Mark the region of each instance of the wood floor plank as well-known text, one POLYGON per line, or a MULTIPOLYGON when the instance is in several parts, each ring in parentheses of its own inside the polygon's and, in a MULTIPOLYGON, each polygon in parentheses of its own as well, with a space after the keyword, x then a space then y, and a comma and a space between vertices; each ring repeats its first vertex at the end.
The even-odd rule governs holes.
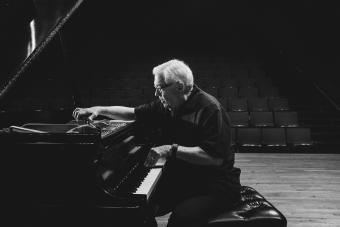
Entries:
MULTIPOLYGON (((282 153, 278 154, 272 153, 237 153, 236 156, 235 166, 240 167, 242 171, 241 176, 241 184, 253 187, 257 190, 286 216, 288 223, 288 227, 340 227, 340 154, 286 154, 282 153)), ((165 227, 168 215, 156 219, 160 227, 165 227)))
POLYGON ((240 153, 236 155, 236 165, 242 169, 241 178, 242 184, 252 186, 262 194, 282 212, 286 216, 289 227, 303 227, 315 226, 340 227, 340 155, 334 154, 258 154, 240 153))

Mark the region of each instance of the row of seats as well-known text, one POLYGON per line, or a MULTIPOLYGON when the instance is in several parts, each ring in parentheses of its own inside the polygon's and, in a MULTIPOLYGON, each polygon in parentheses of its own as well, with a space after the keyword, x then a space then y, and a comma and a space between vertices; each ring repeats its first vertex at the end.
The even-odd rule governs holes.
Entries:
POLYGON ((227 70, 218 70, 210 67, 207 69, 203 70, 195 70, 194 73, 196 77, 196 81, 201 82, 208 81, 213 84, 219 82, 219 84, 228 83, 232 83, 233 85, 242 84, 242 82, 256 83, 257 81, 266 82, 271 82, 271 78, 266 76, 266 73, 262 71, 263 72, 253 72, 251 73, 243 71, 244 72, 230 72, 227 70), (211 80, 212 77, 215 80, 211 80))
POLYGON ((224 87, 213 87, 215 86, 202 87, 206 92, 216 97, 277 97, 279 96, 279 92, 277 87, 273 85, 269 85, 265 86, 259 87, 248 86, 236 87, 232 86, 224 87))
POLYGON ((212 70, 214 69, 209 69, 211 70, 202 70, 194 72, 195 77, 195 81, 199 83, 202 82, 208 82, 210 86, 211 85, 224 86, 226 85, 239 86, 250 84, 251 85, 255 85, 259 83, 268 83, 268 84, 272 83, 272 78, 268 77, 265 73, 263 74, 248 74, 250 75, 243 74, 239 74, 237 73, 231 74, 227 72, 212 70))
POLYGON ((283 111, 275 112, 270 111, 266 112, 228 112, 231 122, 231 127, 298 127, 299 125, 297 112, 293 111, 283 111))
POLYGON ((219 100, 222 105, 227 111, 240 112, 251 111, 249 112, 268 111, 286 111, 290 110, 290 107, 287 98, 279 97, 274 97, 268 98, 264 97, 260 98, 246 98, 230 97, 228 98, 219 98, 219 100))
POLYGON ((311 138, 311 133, 310 128, 300 127, 296 127, 294 128, 232 128, 232 146, 236 148, 240 152, 247 152, 252 150, 267 151, 265 150, 271 151, 277 149, 284 151, 288 151, 289 149, 304 148, 312 148, 314 144, 311 138))

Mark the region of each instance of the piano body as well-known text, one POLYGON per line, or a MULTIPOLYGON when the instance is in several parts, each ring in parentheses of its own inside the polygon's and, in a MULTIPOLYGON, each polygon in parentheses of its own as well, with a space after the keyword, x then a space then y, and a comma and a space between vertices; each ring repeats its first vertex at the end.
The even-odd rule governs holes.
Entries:
POLYGON ((15 226, 120 226, 143 226, 148 220, 151 209, 150 205, 153 193, 161 176, 164 164, 160 163, 153 168, 146 168, 143 164, 152 144, 145 135, 141 125, 136 122, 130 122, 101 119, 90 122, 83 120, 77 121, 70 119, 73 108, 86 106, 86 92, 83 98, 77 88, 82 81, 73 74, 76 70, 72 62, 73 52, 67 48, 67 40, 70 36, 65 35, 64 29, 72 30, 73 26, 67 27, 74 20, 79 22, 82 18, 81 14, 90 8, 83 0, 63 0, 52 3, 41 0, 23 1, 7 1, 1 6, 7 18, 12 24, 6 28, 9 43, 6 67, 1 67, 0 94, 0 140, 2 157, 1 172, 2 185, 1 200, 6 211, 2 214, 15 226))

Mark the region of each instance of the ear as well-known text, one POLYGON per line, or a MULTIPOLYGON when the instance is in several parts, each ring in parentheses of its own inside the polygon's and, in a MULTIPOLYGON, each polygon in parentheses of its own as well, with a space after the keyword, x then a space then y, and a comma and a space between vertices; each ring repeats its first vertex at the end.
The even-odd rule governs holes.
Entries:
POLYGON ((184 90, 184 84, 179 81, 176 81, 176 87, 178 90, 183 92, 184 90))

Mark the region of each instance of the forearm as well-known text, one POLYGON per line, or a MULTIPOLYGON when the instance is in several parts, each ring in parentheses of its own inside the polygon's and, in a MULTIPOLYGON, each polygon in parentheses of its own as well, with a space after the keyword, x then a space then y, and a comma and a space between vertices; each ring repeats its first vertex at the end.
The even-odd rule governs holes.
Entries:
POLYGON ((133 120, 135 119, 134 108, 122 106, 98 106, 98 114, 102 116, 108 117, 112 119, 123 120, 133 120))
POLYGON ((197 146, 198 147, 192 147, 178 146, 178 149, 176 154, 176 158, 186 161, 193 164, 204 165, 215 165, 213 166, 221 165, 223 161, 221 158, 217 158, 213 157, 207 153, 201 148, 197 146))

